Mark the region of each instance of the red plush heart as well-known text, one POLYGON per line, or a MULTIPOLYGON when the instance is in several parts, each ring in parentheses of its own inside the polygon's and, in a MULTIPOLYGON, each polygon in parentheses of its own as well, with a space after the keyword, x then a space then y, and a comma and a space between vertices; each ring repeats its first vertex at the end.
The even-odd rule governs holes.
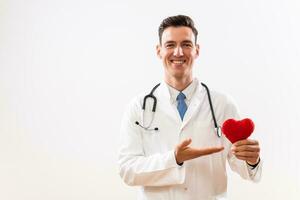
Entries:
POLYGON ((254 124, 252 120, 248 118, 244 118, 246 119, 240 120, 238 121, 233 119, 229 119, 224 122, 222 126, 222 131, 225 136, 233 143, 240 140, 247 139, 251 134, 254 130, 254 124))

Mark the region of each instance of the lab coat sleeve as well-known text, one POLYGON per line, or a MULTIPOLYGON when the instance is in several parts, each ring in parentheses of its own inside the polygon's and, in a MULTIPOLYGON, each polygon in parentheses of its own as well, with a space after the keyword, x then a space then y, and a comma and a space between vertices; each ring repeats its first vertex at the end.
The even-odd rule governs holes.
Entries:
POLYGON ((185 165, 181 166, 177 165, 173 149, 164 153, 159 153, 147 156, 145 156, 143 148, 142 132, 140 127, 135 124, 135 120, 140 119, 138 116, 141 115, 141 106, 137 103, 132 103, 128 110, 124 114, 121 126, 121 133, 120 146, 118 160, 119 170, 119 174, 126 184, 133 186, 165 186, 179 184, 183 184, 185 177, 185 165))
MULTIPOLYGON (((249 167, 245 161, 239 159, 231 153, 231 147, 232 145, 230 141, 225 138, 229 150, 228 153, 227 158, 229 165, 232 170, 240 175, 243 179, 250 180, 254 182, 259 182, 261 178, 262 168, 262 159, 260 162, 253 170, 250 166, 249 167)), ((224 115, 224 121, 227 119, 231 118, 240 119, 239 111, 238 111, 237 107, 232 98, 227 96, 226 99, 226 105, 224 115)))

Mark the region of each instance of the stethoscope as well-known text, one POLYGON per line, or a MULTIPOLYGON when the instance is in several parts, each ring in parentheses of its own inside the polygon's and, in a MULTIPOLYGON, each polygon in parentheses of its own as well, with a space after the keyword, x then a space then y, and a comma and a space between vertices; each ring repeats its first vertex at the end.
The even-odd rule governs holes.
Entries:
MULTIPOLYGON (((144 97, 143 102, 142 109, 144 114, 146 107, 146 105, 147 99, 151 99, 153 100, 152 111, 152 118, 148 126, 141 125, 138 121, 137 121, 134 123, 147 131, 158 131, 159 129, 158 127, 152 128, 150 128, 154 118, 154 114, 156 110, 157 103, 157 99, 153 94, 156 89, 160 86, 160 83, 153 87, 153 88, 149 94, 144 97)), ((216 133, 218 137, 221 137, 222 133, 221 128, 217 123, 215 116, 214 109, 213 109, 211 97, 209 89, 204 83, 201 83, 201 84, 206 90, 208 97, 208 99, 212 116, 216 133)))

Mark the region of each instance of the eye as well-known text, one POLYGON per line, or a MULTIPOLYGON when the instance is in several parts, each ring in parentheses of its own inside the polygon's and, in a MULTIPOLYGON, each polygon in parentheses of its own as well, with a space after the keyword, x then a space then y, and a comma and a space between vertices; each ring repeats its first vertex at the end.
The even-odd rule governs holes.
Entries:
POLYGON ((171 48, 174 48, 175 44, 169 43, 164 46, 169 49, 171 48))
POLYGON ((184 43, 182 46, 185 48, 192 48, 194 46, 190 43, 184 43))

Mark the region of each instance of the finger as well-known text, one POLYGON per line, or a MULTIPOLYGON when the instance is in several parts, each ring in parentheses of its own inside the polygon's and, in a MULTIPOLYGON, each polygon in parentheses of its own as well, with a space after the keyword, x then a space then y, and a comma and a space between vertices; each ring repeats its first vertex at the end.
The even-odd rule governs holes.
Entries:
POLYGON ((236 156, 238 159, 246 161, 250 164, 253 163, 253 164, 257 163, 259 158, 251 158, 240 156, 236 156))
POLYGON ((255 158, 259 157, 259 154, 256 152, 249 152, 245 151, 243 152, 237 152, 233 154, 236 156, 241 156, 251 158, 255 158))
POLYGON ((242 145, 237 147, 233 146, 232 147, 231 149, 232 151, 233 152, 247 151, 254 152, 260 152, 260 147, 256 145, 242 145))
POLYGON ((234 143, 234 144, 232 145, 237 147, 243 145, 259 145, 259 142, 257 140, 249 139, 243 139, 245 140, 240 140, 234 143))
POLYGON ((223 148, 225 147, 208 147, 210 148, 198 149, 198 152, 197 152, 199 156, 207 155, 219 152, 225 149, 223 148))
POLYGON ((246 161, 250 159, 248 157, 240 156, 236 156, 238 159, 246 161))
POLYGON ((191 144, 192 141, 191 138, 187 138, 189 139, 186 139, 179 144, 178 148, 180 148, 180 149, 185 147, 191 144))

